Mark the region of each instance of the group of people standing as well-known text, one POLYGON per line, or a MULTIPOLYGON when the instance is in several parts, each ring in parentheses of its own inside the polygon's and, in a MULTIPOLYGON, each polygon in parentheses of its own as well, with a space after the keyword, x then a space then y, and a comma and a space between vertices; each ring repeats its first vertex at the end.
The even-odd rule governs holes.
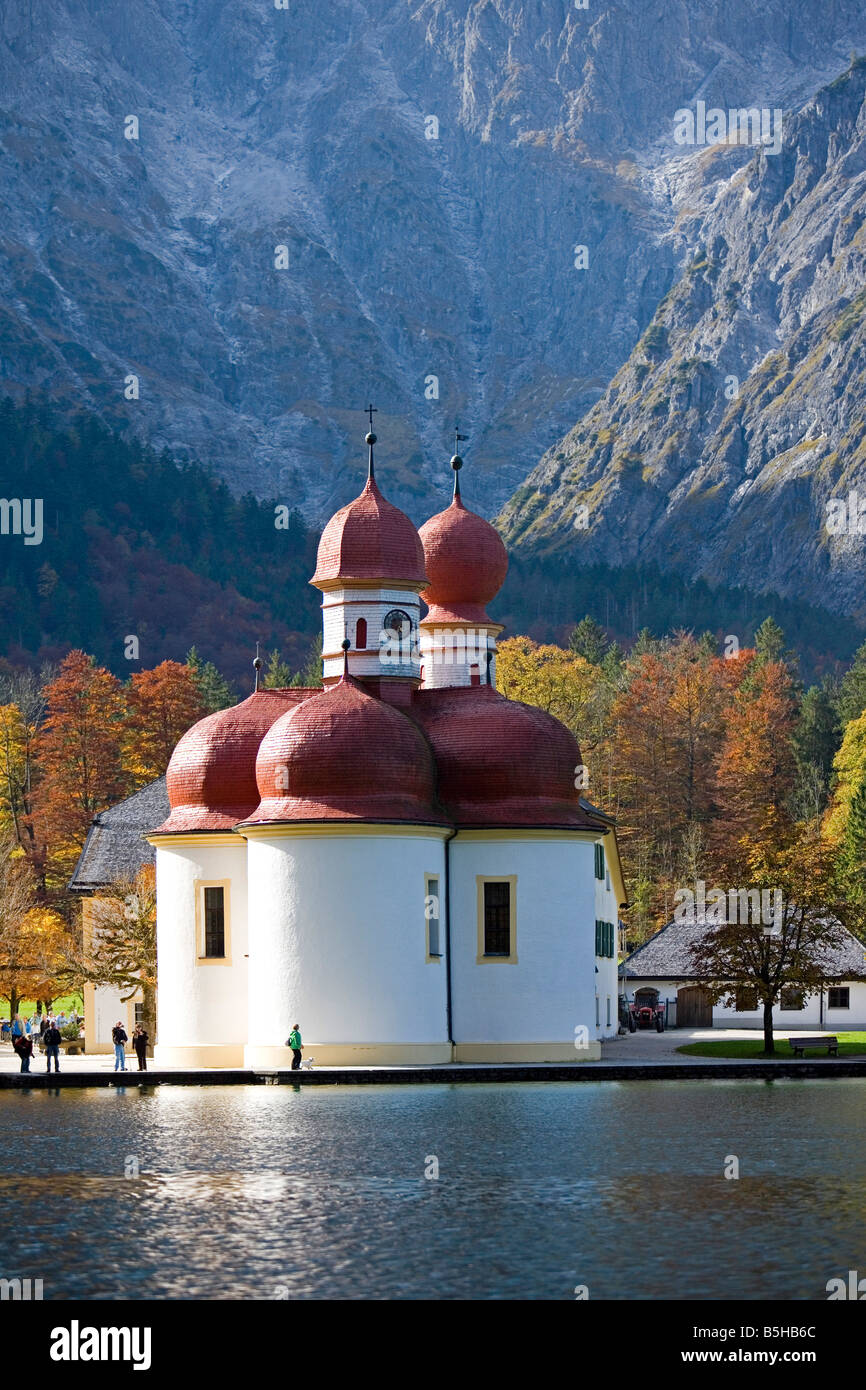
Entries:
MULTIPOLYGON (((59 1055, 62 1039, 61 1026, 71 1023, 78 1025, 81 1020, 75 1011, 69 1018, 64 1014, 56 1017, 45 1014, 23 1020, 16 1013, 10 1025, 5 1025, 4 1030, 7 1036, 11 1035, 13 1049, 20 1062, 20 1072, 30 1073, 35 1040, 42 1045, 46 1058, 46 1071, 51 1072, 53 1060, 55 1072, 60 1072, 59 1055)), ((118 1021, 112 1032, 115 1057, 115 1071, 126 1071, 126 1048, 129 1038, 122 1022, 118 1021)), ((134 1029, 131 1042, 138 1062, 138 1071, 147 1071, 147 1049, 150 1037, 143 1025, 137 1024, 134 1029)))
MULTIPOLYGON (((115 1071, 126 1071, 126 1043, 130 1041, 121 1021, 112 1029, 112 1039, 115 1051, 115 1071)), ((149 1035, 145 1028, 140 1024, 135 1026, 132 1038, 132 1043, 138 1062, 138 1071, 147 1071, 147 1050, 149 1035)))
POLYGON ((13 1049, 19 1058, 22 1072, 30 1072, 30 1063, 34 1053, 34 1037, 38 1037, 44 1048, 47 1063, 46 1070, 50 1072, 53 1059, 55 1072, 59 1072, 59 1053, 62 1036, 57 1019, 42 1014, 22 1022, 19 1015, 15 1015, 11 1027, 13 1049))

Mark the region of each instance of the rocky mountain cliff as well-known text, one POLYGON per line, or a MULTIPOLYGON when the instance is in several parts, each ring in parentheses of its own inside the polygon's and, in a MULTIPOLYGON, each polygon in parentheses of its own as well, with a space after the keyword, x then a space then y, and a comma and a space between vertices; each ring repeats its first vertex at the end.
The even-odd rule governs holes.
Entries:
POLYGON ((510 542, 532 551, 568 555, 581 565, 653 563, 694 578, 797 597, 865 621, 864 554, 866 543, 866 364, 864 320, 866 305, 866 61, 859 60, 786 122, 779 155, 763 150, 744 163, 742 147, 721 145, 694 151, 645 175, 664 187, 677 220, 669 236, 686 268, 662 301, 649 327, 596 406, 544 458, 501 515, 510 542))
MULTIPOLYGON (((831 120, 856 121, 850 88, 829 98, 824 132, 814 109, 799 127, 816 148, 743 168, 743 150, 685 158, 673 139, 675 110, 697 102, 796 109, 866 47, 866 13, 860 0, 733 0, 723 5, 654 0, 530 0, 291 0, 139 0, 129 5, 90 0, 13 0, 0 9, 0 376, 7 391, 34 390, 61 405, 96 410, 108 424, 211 465, 235 488, 295 503, 314 524, 358 490, 366 400, 376 403, 381 474, 390 494, 419 520, 442 503, 454 421, 470 436, 467 495, 490 515, 505 502, 543 452, 600 398, 675 284, 658 321, 680 349, 680 326, 727 289, 735 298, 682 352, 710 364, 667 386, 664 347, 637 392, 638 356, 603 401, 619 418, 587 417, 586 428, 617 430, 617 446, 579 444, 577 433, 546 459, 508 525, 521 541, 561 545, 571 502, 586 487, 633 488, 638 514, 627 525, 597 507, 586 539, 612 555, 642 546, 697 459, 708 417, 733 440, 709 464, 766 491, 755 461, 797 447, 813 429, 838 456, 843 423, 809 407, 799 428, 782 414, 743 414, 759 383, 790 382, 789 402, 807 400, 795 370, 809 358, 802 320, 824 324, 832 368, 854 356, 855 336, 834 337, 833 301, 856 280, 856 168, 848 168, 844 210, 834 222, 827 181, 846 147, 856 164, 859 146, 831 120), (632 441, 623 411, 633 395, 633 419, 653 393, 652 432, 673 441, 663 463, 632 441), (712 382, 722 366, 742 376, 743 398, 725 414, 712 382), (759 221, 779 250, 752 289, 759 221), (789 266, 777 222, 788 198, 792 262, 789 266), (678 269, 692 244, 707 247, 686 281, 678 269), (815 207, 796 240, 803 193, 815 207), (847 245, 849 271, 831 269, 847 245)), ((710 530, 727 483, 715 475, 695 490, 710 530)), ((784 465, 806 467, 806 448, 784 465)), ((702 549, 700 565, 721 563, 702 549)))

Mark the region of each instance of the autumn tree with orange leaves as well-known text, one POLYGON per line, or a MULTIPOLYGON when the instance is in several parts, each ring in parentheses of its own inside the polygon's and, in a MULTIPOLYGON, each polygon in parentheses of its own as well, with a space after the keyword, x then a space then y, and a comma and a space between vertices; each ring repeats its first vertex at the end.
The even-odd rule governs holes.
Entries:
POLYGON ((136 789, 142 787, 165 772, 175 745, 186 730, 206 713, 199 690, 189 666, 172 661, 165 661, 153 669, 133 673, 127 693, 127 732, 124 740, 123 763, 136 789))
POLYGON ((781 847, 789 841, 792 828, 790 801, 796 774, 796 762, 792 739, 797 714, 796 693, 790 672, 784 661, 761 661, 749 652, 747 669, 726 711, 724 738, 717 765, 716 790, 718 810, 714 834, 714 851, 719 864, 735 875, 757 843, 781 847))
POLYGON ((73 869, 93 816, 121 798, 129 788, 122 764, 122 751, 127 719, 126 703, 121 685, 115 677, 82 651, 72 651, 64 658, 57 676, 45 688, 46 716, 39 735, 37 750, 42 774, 36 795, 36 813, 41 834, 48 844, 48 886, 63 889, 73 869))

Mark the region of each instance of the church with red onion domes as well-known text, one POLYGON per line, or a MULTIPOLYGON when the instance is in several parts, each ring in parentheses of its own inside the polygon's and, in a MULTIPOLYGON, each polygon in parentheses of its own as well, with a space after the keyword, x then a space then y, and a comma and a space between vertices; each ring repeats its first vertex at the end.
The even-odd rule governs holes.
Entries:
POLYGON ((496 642, 502 628, 486 611, 505 581, 508 556, 495 527, 465 506, 460 489, 461 458, 454 456, 454 500, 419 528, 378 489, 371 431, 367 481, 360 495, 333 517, 322 532, 313 582, 323 596, 323 688, 259 689, 236 706, 201 719, 178 741, 166 775, 170 815, 148 838, 156 849, 158 968, 158 1064, 197 1067, 287 1067, 292 1060, 285 1040, 296 1022, 315 1065, 426 1065, 450 1062, 578 1062, 599 1058, 601 1039, 617 1033, 617 920, 625 895, 613 820, 581 796, 581 753, 572 732, 542 709, 507 699, 496 690, 496 642))

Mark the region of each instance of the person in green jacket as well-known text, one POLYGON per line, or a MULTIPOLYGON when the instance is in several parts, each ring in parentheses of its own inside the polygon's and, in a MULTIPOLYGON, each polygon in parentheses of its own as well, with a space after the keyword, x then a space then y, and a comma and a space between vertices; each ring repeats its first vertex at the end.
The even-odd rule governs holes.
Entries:
POLYGON ((302 1040, 299 1028, 299 1024, 295 1023, 292 1028, 292 1031, 289 1036, 287 1045, 292 1049, 293 1055, 292 1070, 300 1069, 302 1057, 302 1040))

